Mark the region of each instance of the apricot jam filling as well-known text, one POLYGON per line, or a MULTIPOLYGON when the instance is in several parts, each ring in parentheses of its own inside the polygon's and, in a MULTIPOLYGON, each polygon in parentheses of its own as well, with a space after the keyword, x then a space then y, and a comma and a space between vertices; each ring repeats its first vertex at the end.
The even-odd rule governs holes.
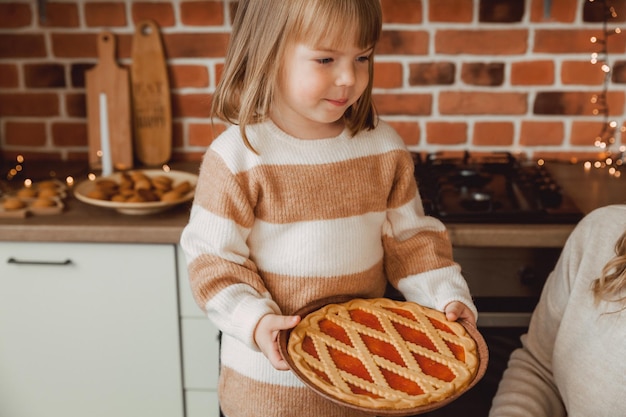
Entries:
POLYGON ((348 335, 345 330, 340 326, 330 320, 325 319, 319 322, 320 331, 333 338, 349 346, 353 346, 348 335))
POLYGON ((437 378, 446 382, 450 382, 455 379, 455 375, 448 367, 433 360, 417 353, 412 353, 424 374, 437 378))
POLYGON ((331 357, 335 365, 340 369, 358 377, 369 382, 373 382, 373 380, 369 373, 363 364, 359 359, 354 357, 334 348, 330 347, 329 346, 328 350, 331 357))

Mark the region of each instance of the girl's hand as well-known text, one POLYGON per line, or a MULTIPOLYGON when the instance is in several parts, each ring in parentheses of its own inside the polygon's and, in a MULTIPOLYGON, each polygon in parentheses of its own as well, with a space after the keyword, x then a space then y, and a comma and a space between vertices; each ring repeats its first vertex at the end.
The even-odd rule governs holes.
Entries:
POLYGON ((457 301, 453 301, 445 306, 444 311, 446 318, 450 321, 455 321, 460 318, 465 319, 471 323, 475 325, 476 323, 476 319, 474 315, 470 309, 466 305, 462 303, 457 301))
POLYGON ((273 314, 267 314, 261 318, 254 332, 254 339, 259 348, 277 370, 288 370, 289 366, 280 353, 278 345, 278 337, 279 331, 294 328, 300 321, 300 316, 285 316, 273 314))

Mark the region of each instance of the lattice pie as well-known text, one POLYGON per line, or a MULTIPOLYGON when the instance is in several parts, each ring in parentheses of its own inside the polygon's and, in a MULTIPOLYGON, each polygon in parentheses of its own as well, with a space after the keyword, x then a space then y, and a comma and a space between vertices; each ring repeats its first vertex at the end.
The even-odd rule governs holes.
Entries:
POLYGON ((290 335, 287 348, 292 361, 299 374, 317 387, 323 393, 346 403, 375 410, 392 410, 411 409, 445 400, 467 387, 476 374, 479 361, 475 342, 461 324, 447 321, 442 313, 408 302, 401 302, 380 298, 367 300, 357 299, 341 304, 330 304, 306 316, 290 335))

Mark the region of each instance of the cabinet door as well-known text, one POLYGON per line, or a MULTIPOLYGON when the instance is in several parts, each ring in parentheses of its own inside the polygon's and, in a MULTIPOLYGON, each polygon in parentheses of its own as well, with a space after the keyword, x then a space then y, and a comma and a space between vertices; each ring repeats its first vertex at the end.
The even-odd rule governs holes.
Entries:
POLYGON ((183 360, 184 387, 185 391, 187 417, 218 417, 220 414, 217 393, 219 370, 219 331, 209 320, 194 301, 189 283, 189 278, 183 250, 178 246, 179 273, 179 290, 183 360))
POLYGON ((129 417, 144 416, 183 417, 183 408, 176 279, 175 245, 83 244, 0 242, 0 415, 15 417, 61 416, 68 417, 129 417))

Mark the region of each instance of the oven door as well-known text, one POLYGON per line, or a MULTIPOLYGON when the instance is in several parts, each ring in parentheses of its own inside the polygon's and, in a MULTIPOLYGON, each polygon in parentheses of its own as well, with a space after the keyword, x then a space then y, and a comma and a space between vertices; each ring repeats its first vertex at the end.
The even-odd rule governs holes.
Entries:
POLYGON ((539 299, 545 281, 555 265, 561 252, 561 248, 454 247, 454 259, 461 265, 463 274, 467 281, 479 314, 478 326, 484 328, 527 328, 533 311, 539 299))
POLYGON ((477 417, 487 417, 495 394, 512 351, 521 346, 521 337, 527 330, 531 315, 538 301, 544 283, 559 257, 561 248, 506 248, 454 247, 454 258, 461 266, 479 313, 478 327, 489 348, 489 361, 485 375, 471 390, 452 403, 432 412, 424 414, 423 417, 455 417, 461 415, 469 415, 477 417))

